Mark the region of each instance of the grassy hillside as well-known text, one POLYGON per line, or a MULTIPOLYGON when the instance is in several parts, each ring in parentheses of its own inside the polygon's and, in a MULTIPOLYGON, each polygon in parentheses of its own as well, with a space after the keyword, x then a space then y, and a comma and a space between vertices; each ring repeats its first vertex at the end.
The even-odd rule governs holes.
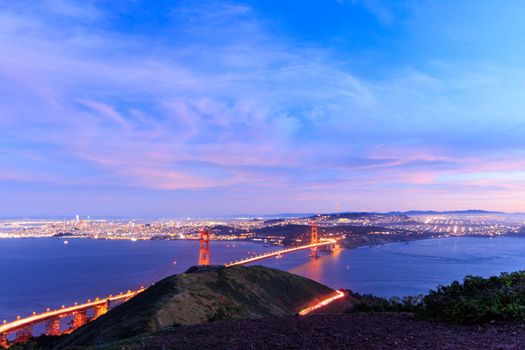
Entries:
POLYGON ((258 266, 251 267, 229 267, 193 268, 182 274, 172 276, 164 279, 129 301, 115 308, 105 315, 81 328, 72 334, 61 339, 52 347, 58 349, 72 346, 90 346, 108 343, 144 334, 155 332, 170 326, 185 325, 228 319, 244 319, 295 314, 304 307, 333 293, 332 289, 311 280, 287 272, 258 266))

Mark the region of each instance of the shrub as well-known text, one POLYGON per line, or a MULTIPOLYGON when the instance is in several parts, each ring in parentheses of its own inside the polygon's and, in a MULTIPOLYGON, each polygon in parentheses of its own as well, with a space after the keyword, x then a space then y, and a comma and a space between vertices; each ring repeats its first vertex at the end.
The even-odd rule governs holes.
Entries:
POLYGON ((350 292, 353 297, 359 301, 351 311, 364 312, 411 312, 413 313, 418 312, 420 307, 423 296, 422 295, 416 296, 409 296, 401 298, 394 297, 387 299, 369 294, 361 295, 357 293, 350 292))
POLYGON ((422 318, 435 319, 455 323, 479 323, 491 321, 525 320, 525 271, 509 273, 503 273, 499 276, 484 278, 477 276, 466 276, 462 284, 456 281, 447 286, 439 286, 436 290, 431 292, 423 298, 421 307, 418 313, 422 318))
POLYGON ((379 312, 412 312, 422 318, 437 320, 453 323, 474 324, 492 321, 525 321, 525 271, 509 273, 503 273, 498 276, 486 278, 475 276, 466 276, 462 283, 455 281, 446 286, 442 285, 425 296, 412 296, 401 298, 395 298, 386 299, 370 295, 360 295, 356 293, 351 293, 359 302, 352 311, 379 312))

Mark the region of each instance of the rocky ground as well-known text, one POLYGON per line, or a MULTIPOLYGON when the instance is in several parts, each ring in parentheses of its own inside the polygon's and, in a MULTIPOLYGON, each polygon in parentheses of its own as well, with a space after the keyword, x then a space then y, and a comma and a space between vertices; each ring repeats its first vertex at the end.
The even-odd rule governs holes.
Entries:
POLYGON ((524 324, 502 325, 491 324, 482 326, 454 326, 418 320, 409 314, 375 314, 354 313, 338 315, 315 315, 304 317, 296 316, 239 321, 229 321, 196 325, 169 329, 149 337, 118 345, 114 344, 111 348, 131 350, 146 349, 273 349, 429 349, 525 349, 525 328, 524 324))

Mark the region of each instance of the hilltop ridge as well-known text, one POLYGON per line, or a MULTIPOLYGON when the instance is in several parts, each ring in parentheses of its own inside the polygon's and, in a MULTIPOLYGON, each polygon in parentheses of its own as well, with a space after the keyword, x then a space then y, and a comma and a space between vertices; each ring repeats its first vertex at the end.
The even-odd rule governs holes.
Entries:
POLYGON ((169 327, 205 323, 213 321, 245 319, 254 319, 264 317, 294 315, 302 309, 334 293, 334 290, 319 283, 287 272, 260 266, 245 267, 239 266, 226 268, 221 266, 193 267, 184 273, 165 278, 124 304, 118 306, 114 309, 70 335, 62 337, 52 348, 62 349, 74 346, 96 346, 122 340, 139 335, 145 335, 160 331, 169 327))

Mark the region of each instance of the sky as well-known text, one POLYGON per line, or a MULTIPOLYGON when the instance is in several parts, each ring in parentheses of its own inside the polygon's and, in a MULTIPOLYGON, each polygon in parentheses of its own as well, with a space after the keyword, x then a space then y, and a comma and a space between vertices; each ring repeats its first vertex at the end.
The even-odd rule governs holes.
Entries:
POLYGON ((451 0, 245 0, 155 0, 80 0, 0 1, 0 216, 74 216, 185 217, 306 212, 483 209, 513 212, 525 211, 525 2, 521 1, 451 0))

